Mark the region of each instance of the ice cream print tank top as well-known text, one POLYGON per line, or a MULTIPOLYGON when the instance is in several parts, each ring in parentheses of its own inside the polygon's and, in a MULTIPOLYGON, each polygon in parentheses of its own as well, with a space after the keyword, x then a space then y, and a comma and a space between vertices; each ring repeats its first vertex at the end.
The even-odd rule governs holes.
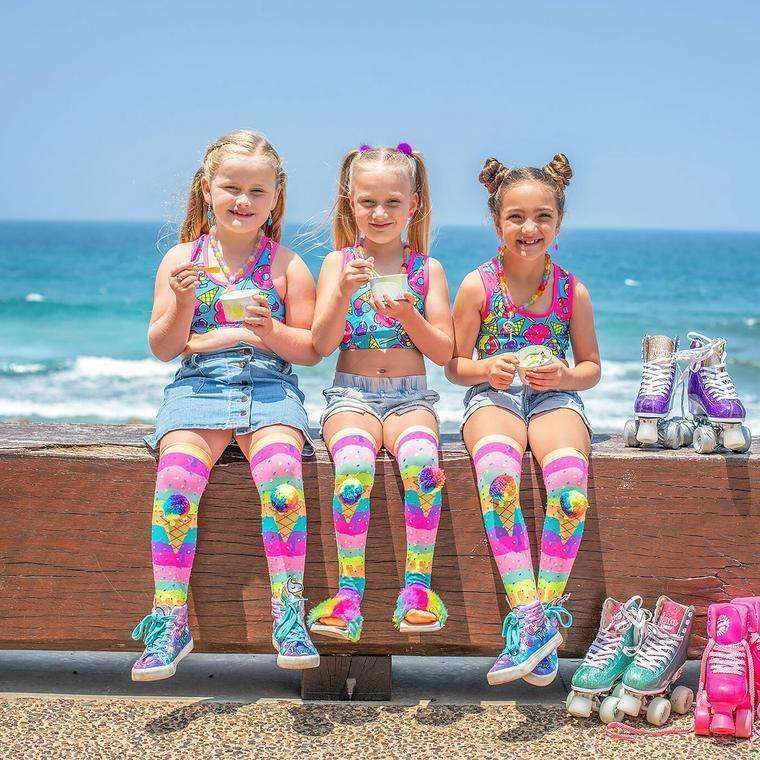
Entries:
MULTIPOLYGON (((242 276, 232 284, 225 282, 208 272, 200 272, 200 281, 196 289, 196 299, 194 315, 191 325, 191 334, 204 333, 214 329, 229 327, 240 327, 243 321, 229 321, 226 316, 220 298, 226 292, 234 292, 248 290, 255 290, 266 296, 274 319, 283 322, 285 318, 285 304, 274 286, 271 273, 271 266, 280 244, 266 236, 262 235, 256 250, 242 276)), ((200 266, 209 266, 209 235, 203 235, 195 242, 191 258, 191 262, 200 266)))
POLYGON ((481 324, 476 343, 477 354, 480 359, 507 352, 513 352, 530 345, 544 345, 558 358, 565 361, 569 345, 569 326, 573 305, 574 276, 555 263, 553 265, 553 292, 552 303, 546 313, 536 313, 517 307, 510 320, 507 314, 504 295, 500 282, 500 261, 498 256, 477 267, 485 288, 485 298, 481 313, 481 324))
MULTIPOLYGON (((367 284, 359 288, 352 294, 346 321, 343 339, 339 350, 406 348, 414 348, 414 344, 399 321, 379 313, 373 307, 371 301, 371 287, 367 284)), ((406 274, 408 289, 413 298, 413 305, 420 315, 425 316, 425 300, 428 288, 428 258, 426 254, 411 251, 407 246, 404 252, 402 274, 406 274)), ((360 256, 354 248, 343 249, 343 267, 360 256)))

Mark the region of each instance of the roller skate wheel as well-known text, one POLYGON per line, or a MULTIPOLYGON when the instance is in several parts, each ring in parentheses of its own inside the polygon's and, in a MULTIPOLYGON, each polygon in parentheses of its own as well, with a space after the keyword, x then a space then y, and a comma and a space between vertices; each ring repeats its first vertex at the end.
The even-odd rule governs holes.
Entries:
POLYGON ((715 431, 710 427, 701 426, 695 430, 693 438, 693 447, 696 452, 702 454, 707 454, 711 453, 717 448, 718 442, 715 431))
POLYGON ((682 446, 688 446, 692 445, 694 429, 693 423, 682 419, 679 424, 681 434, 682 446))
POLYGON ((710 722, 711 718, 709 709, 707 706, 698 704, 694 715, 694 731, 696 735, 707 736, 710 734, 710 722))
POLYGON ((727 448, 735 452, 746 451, 748 447, 745 448, 747 441, 744 432, 747 429, 739 425, 731 425, 723 428, 723 445, 727 448))
POLYGON ((649 703, 646 714, 646 719, 651 725, 658 726, 664 725, 668 719, 671 713, 671 704, 669 700, 663 697, 656 697, 649 703))
POLYGON ((625 692, 620 698, 618 708, 624 713, 632 717, 636 717, 639 715, 641 708, 641 698, 625 692))
POLYGON ((640 444, 637 439, 636 434, 637 430, 636 421, 628 419, 625 424, 623 431, 623 442, 625 447, 630 447, 634 448, 639 446, 640 444))
POLYGON ((681 685, 676 687, 673 691, 670 697, 670 701, 673 712, 680 714, 685 714, 689 711, 694 699, 693 691, 689 688, 681 685))
POLYGON ((618 709, 619 697, 609 696, 602 701, 599 710, 599 719, 604 724, 608 724, 613 722, 617 722, 623 719, 623 712, 618 709))
POLYGON ((746 708, 740 708, 736 710, 735 719, 735 736, 739 738, 750 738, 753 730, 753 710, 746 708))
POLYGON ((582 718, 586 718, 590 717, 592 710, 592 702, 590 698, 586 696, 573 693, 572 699, 568 700, 568 713, 574 717, 582 718))
POLYGON ((571 701, 572 701, 575 695, 574 691, 570 691, 567 696, 566 699, 566 709, 569 711, 571 701))
POLYGON ((637 441, 641 444, 653 444, 657 443, 658 439, 657 420, 652 418, 647 418, 643 419, 640 419, 636 435, 637 441))
POLYGON ((681 427, 679 422, 672 420, 666 423, 663 427, 662 434, 662 444, 664 448, 671 449, 676 449, 682 447, 682 442, 681 427))
POLYGON ((611 695, 614 697, 618 697, 618 698, 622 696, 624 692, 624 688, 622 684, 623 683, 618 683, 614 688, 612 691, 611 695))

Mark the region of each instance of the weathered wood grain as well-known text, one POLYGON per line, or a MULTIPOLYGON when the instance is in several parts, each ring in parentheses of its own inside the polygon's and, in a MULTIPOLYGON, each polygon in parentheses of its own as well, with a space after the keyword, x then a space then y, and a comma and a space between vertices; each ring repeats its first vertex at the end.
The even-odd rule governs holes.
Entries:
MULTIPOLYGON (((152 587, 149 526, 156 463, 139 442, 145 427, 5 424, 0 425, 0 489, 3 519, 0 528, 0 648, 136 649, 128 637, 132 627, 149 609, 152 587)), ((568 588, 575 621, 562 652, 568 657, 582 654, 596 631, 601 603, 608 594, 622 599, 638 593, 651 605, 662 592, 698 608, 691 654, 697 657, 704 642, 704 614, 707 603, 760 592, 760 440, 747 455, 697 455, 688 448, 676 452, 623 449, 619 437, 597 436, 594 443, 590 481, 590 509, 584 540, 568 588)), ((449 623, 440 633, 405 637, 389 622, 403 574, 405 537, 398 471, 390 458, 380 455, 369 534, 364 636, 357 646, 322 638, 317 643, 324 654, 494 654, 504 645, 499 632, 507 607, 483 530, 470 460, 457 438, 444 438, 443 463, 448 478, 432 582, 450 609, 449 623)), ((191 622, 198 651, 271 652, 268 583, 260 530, 258 497, 240 451, 231 447, 213 471, 200 514, 198 553, 191 583, 191 622)), ((335 591, 336 553, 331 519, 332 469, 326 451, 320 446, 315 457, 305 462, 305 484, 310 521, 306 584, 311 604, 335 591)), ((540 540, 544 493, 535 462, 526 454, 521 497, 534 548, 540 540)))

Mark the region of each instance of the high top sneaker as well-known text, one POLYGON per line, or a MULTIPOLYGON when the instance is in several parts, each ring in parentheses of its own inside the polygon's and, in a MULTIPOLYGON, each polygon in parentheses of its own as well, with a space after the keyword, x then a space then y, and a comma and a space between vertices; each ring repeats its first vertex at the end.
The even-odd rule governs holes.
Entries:
POLYGON ((748 640, 753 663, 753 676, 755 691, 755 707, 758 719, 760 719, 760 597, 746 597, 733 599, 732 604, 746 606, 748 610, 747 620, 748 634, 748 640))
POLYGON ((746 738, 751 735, 754 715, 754 681, 751 668, 751 656, 747 639, 747 624, 748 610, 747 606, 723 603, 709 605, 707 627, 708 641, 702 657, 700 683, 694 722, 695 733, 703 735, 711 734, 726 734, 746 738))
POLYGON ((307 669, 319 666, 320 657, 308 633, 305 623, 305 601, 302 595, 303 585, 293 578, 289 578, 279 598, 273 597, 271 603, 274 623, 272 639, 273 645, 277 651, 277 666, 286 669, 307 669))
POLYGON ((131 676, 133 681, 150 681, 166 679, 175 674, 178 663, 193 650, 193 641, 188 624, 188 608, 185 604, 174 607, 156 607, 142 619, 132 632, 132 639, 145 641, 146 647, 143 653, 133 666, 131 676))

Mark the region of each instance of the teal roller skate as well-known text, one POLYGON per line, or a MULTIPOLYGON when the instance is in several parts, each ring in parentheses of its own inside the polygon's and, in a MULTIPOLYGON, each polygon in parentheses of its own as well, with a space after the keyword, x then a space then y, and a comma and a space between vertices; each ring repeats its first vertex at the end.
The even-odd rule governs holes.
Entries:
POLYGON ((690 708, 694 698, 692 690, 685 686, 678 686, 673 689, 672 684, 681 676, 687 656, 689 638, 695 607, 678 604, 664 595, 658 599, 653 618, 646 626, 646 632, 633 660, 623 676, 617 709, 628 716, 637 717, 642 709, 646 707, 646 721, 655 726, 661 726, 667 721, 672 711, 684 715, 690 708))
POLYGON ((634 596, 624 603, 608 597, 604 603, 598 632, 582 663, 573 676, 571 684, 572 689, 568 695, 566 705, 569 715, 580 718, 589 718, 593 710, 598 710, 600 719, 605 724, 623 718, 618 706, 618 698, 621 689, 620 682, 640 643, 649 613, 641 608, 642 600, 641 596, 634 596))

